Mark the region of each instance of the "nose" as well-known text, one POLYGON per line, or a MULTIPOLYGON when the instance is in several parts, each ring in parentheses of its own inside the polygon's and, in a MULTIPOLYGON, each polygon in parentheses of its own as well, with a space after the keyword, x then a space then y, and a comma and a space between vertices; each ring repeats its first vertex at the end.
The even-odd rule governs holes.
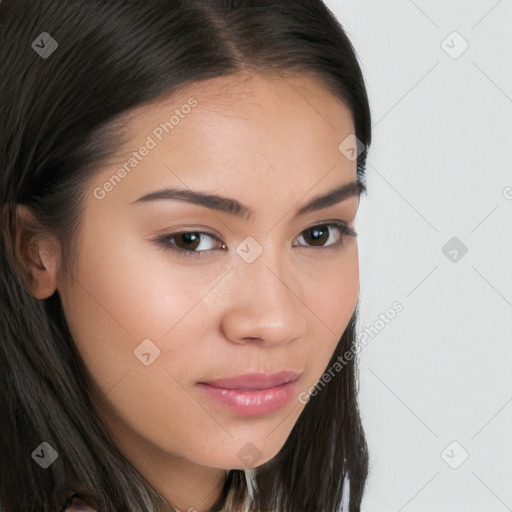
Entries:
POLYGON ((298 276, 294 276, 290 267, 286 270, 273 259, 263 257, 264 252, 257 260, 249 264, 243 261, 238 261, 230 277, 231 299, 221 318, 221 328, 225 337, 233 342, 241 344, 252 342, 257 342, 264 346, 275 346, 287 344, 304 335, 307 329, 306 312, 306 307, 301 299, 299 290, 294 289, 293 282, 298 283, 298 276))

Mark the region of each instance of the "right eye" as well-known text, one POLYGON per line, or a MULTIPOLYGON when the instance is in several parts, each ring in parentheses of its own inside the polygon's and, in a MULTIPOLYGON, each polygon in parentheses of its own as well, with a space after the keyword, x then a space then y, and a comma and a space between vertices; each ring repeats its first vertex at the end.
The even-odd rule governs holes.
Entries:
MULTIPOLYGON (((213 249, 197 250, 198 246, 209 239, 215 239, 221 244, 221 248, 225 248, 226 246, 217 236, 210 233, 187 231, 159 235, 158 237, 154 240, 164 248, 174 251, 181 256, 195 256, 200 257, 215 250, 213 249)), ((210 244, 206 243, 206 245, 212 245, 210 244)))

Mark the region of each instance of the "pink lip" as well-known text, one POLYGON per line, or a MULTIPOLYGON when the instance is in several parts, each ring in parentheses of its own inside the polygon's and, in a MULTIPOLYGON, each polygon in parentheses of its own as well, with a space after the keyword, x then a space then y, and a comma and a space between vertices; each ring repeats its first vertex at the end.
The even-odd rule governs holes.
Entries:
POLYGON ((209 398, 213 399, 230 410, 234 413, 245 416, 254 416, 271 413, 282 408, 291 402, 297 394, 296 383, 300 373, 284 371, 273 374, 254 373, 225 379, 219 379, 206 383, 198 383, 198 385, 209 398))
POLYGON ((300 374, 297 372, 284 370, 271 374, 267 374, 259 372, 255 372, 243 375, 209 381, 201 384, 207 384, 214 387, 226 389, 253 390, 262 390, 271 388, 297 380, 300 374))

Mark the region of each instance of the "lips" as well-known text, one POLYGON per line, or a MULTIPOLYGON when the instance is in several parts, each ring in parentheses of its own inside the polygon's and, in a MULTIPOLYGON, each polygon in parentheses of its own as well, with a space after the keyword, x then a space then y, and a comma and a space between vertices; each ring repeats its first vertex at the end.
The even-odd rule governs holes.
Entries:
POLYGON ((296 381, 300 377, 300 372, 284 370, 272 374, 256 372, 226 378, 216 379, 211 381, 200 383, 205 384, 218 388, 227 389, 234 389, 251 391, 252 390, 262 390, 276 387, 287 383, 296 381))
POLYGON ((204 396, 231 413, 244 417, 255 417, 275 413, 291 404, 297 395, 297 381, 302 373, 289 370, 282 370, 274 373, 267 373, 260 371, 198 383, 197 387, 204 396))

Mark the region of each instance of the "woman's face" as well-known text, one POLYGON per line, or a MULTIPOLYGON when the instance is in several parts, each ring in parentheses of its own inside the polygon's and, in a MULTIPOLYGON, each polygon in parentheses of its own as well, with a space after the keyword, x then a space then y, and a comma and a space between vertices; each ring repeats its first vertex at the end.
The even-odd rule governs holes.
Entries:
POLYGON ((356 180, 356 159, 347 157, 338 147, 355 130, 349 110, 318 84, 304 77, 280 78, 229 76, 190 86, 172 98, 138 110, 127 124, 130 140, 115 160, 96 175, 88 190, 78 242, 79 256, 75 279, 56 283, 69 327, 86 366, 102 417, 125 452, 142 466, 163 467, 178 460, 209 467, 228 469, 260 466, 280 451, 306 404, 298 397, 319 381, 356 306, 359 290, 358 246, 355 237, 341 233, 333 222, 343 222, 353 228, 359 201, 358 192, 322 207, 295 214, 310 201, 356 180), (283 370, 298 371, 299 378, 291 388, 291 399, 281 404, 267 397, 266 406, 232 407, 212 397, 200 383, 255 372, 273 373, 283 370), (224 197, 203 205, 162 196, 151 200, 139 200, 146 195, 171 188, 224 197), (230 207, 236 201, 252 212, 249 219, 230 207), (319 231, 310 228, 315 224, 323 224, 319 231), (173 238, 156 238, 181 232, 173 238))

